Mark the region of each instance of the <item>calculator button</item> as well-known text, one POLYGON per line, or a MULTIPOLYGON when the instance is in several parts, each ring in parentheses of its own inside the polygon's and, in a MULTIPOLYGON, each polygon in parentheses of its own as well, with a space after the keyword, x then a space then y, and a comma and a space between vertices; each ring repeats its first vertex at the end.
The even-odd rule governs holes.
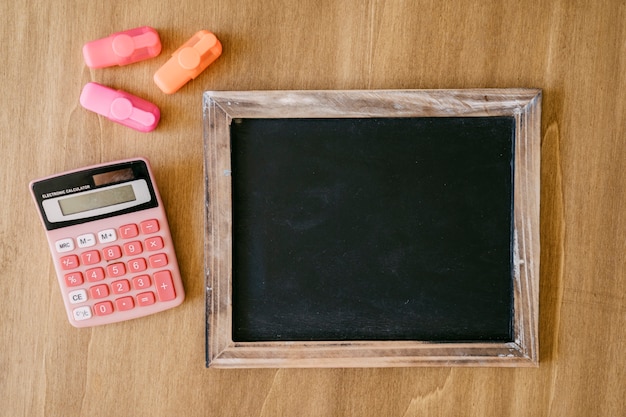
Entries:
POLYGON ((99 281, 104 279, 105 277, 104 269, 100 267, 95 268, 89 269, 85 271, 85 277, 86 275, 88 281, 93 282, 99 281))
POLYGON ((123 263, 117 263, 107 266, 107 272, 108 276, 113 277, 118 277, 123 275, 126 273, 126 269, 123 263))
POLYGON ((102 251, 104 259, 108 261, 111 260, 117 259, 122 257, 122 252, 120 247, 118 246, 111 246, 103 249, 102 251))
POLYGON ((163 267, 168 264, 168 260, 166 255, 164 254, 158 254, 149 257, 149 261, 151 269, 152 268, 159 268, 163 267))
POLYGON ((160 301, 169 301, 175 299, 176 296, 172 280, 171 273, 168 271, 160 271, 153 275, 158 296, 160 301))
POLYGON ((70 255, 60 258, 61 268, 64 270, 70 270, 75 268, 79 266, 79 263, 78 256, 74 255, 70 255))
POLYGON ((85 265, 91 265, 96 264, 100 262, 100 255, 98 251, 96 250, 92 250, 81 254, 81 260, 84 266, 85 265))
POLYGON ((128 261, 128 267, 130 271, 134 273, 144 271, 148 268, 147 267, 146 260, 143 258, 139 258, 128 261))
POLYGON ((69 300, 71 304, 79 304, 84 302, 87 301, 87 294, 86 290, 82 289, 78 289, 80 290, 71 291, 68 295, 69 300))
POLYGON ((156 219, 152 219, 140 223, 141 230, 143 234, 146 234, 155 233, 159 231, 159 224, 157 220, 156 219))
POLYGON ((74 319, 77 321, 80 321, 90 319, 92 316, 91 310, 89 306, 82 306, 77 308, 72 311, 74 319))
POLYGON ((143 275, 135 277, 132 280, 133 288, 139 290, 150 287, 151 285, 151 281, 149 276, 147 275, 143 275))
POLYGON ((79 248, 83 248, 90 247, 96 245, 96 239, 94 234, 88 233, 90 234, 86 234, 79 236, 76 238, 78 245, 79 248))
POLYGON ((123 245, 123 247, 125 255, 130 256, 137 255, 143 252, 143 249, 140 241, 134 241, 133 242, 129 242, 123 245))
POLYGON ((117 240, 117 235, 115 229, 108 229, 98 232, 98 238, 101 244, 113 242, 117 240))
POLYGON ((62 239, 55 242, 55 247, 57 252, 59 253, 63 253, 71 251, 75 249, 74 243, 72 239, 70 238, 64 238, 66 239, 62 239))
POLYGON ((151 251, 159 250, 163 248, 164 244, 162 238, 158 236, 157 236, 145 240, 144 242, 146 250, 151 251))
POLYGON ((109 290, 107 285, 106 284, 102 284, 89 288, 89 292, 92 298, 103 298, 108 296, 109 294, 109 290))
POLYGON ((120 235, 123 239, 127 239, 135 237, 139 235, 139 230, 137 225, 135 224, 129 224, 127 225, 121 226, 119 229, 120 235))
POLYGON ((137 295, 137 302, 139 306, 146 306, 151 305, 155 303, 155 296, 153 292, 146 292, 137 295))
POLYGON ((94 311, 96 315, 101 316, 107 315, 113 313, 113 304, 109 301, 103 301, 105 302, 98 303, 94 305, 94 311))
POLYGON ((80 285, 84 282, 83 277, 83 275, 79 272, 75 272, 67 274, 64 277, 66 286, 71 287, 80 285))
POLYGON ((125 280, 120 280, 116 281, 111 284, 113 294, 122 294, 130 291, 130 285, 129 281, 124 279, 125 280))
POLYGON ((127 310, 134 308, 134 301, 132 297, 128 296, 129 297, 123 297, 116 300, 115 301, 115 302, 117 309, 122 311, 127 310))

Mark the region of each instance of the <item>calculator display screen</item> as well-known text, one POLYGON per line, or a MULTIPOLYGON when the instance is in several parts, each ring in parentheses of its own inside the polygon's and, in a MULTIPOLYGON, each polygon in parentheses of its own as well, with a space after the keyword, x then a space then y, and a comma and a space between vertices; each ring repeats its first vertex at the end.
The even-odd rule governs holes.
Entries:
POLYGON ((52 230, 116 216, 133 213, 138 211, 156 207, 160 204, 147 161, 140 158, 97 165, 48 177, 31 183, 31 191, 38 205, 46 230, 52 230))
POLYGON ((62 214, 66 216, 87 211, 129 202, 137 200, 132 185, 127 185, 119 187, 112 188, 90 193, 58 200, 62 214))

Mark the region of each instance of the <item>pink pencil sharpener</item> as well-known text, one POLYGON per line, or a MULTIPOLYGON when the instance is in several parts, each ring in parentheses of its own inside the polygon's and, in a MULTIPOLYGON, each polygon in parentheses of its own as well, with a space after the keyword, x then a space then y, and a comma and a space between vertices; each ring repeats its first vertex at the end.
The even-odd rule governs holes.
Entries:
POLYGON ((145 26, 111 34, 107 37, 96 40, 86 43, 83 47, 83 54, 86 65, 92 68, 103 68, 117 65, 122 66, 158 56, 161 51, 161 42, 158 34, 156 30, 148 26, 145 26))
POLYGON ((85 84, 80 97, 80 102, 83 107, 89 110, 108 118, 112 121, 126 126, 142 132, 148 132, 155 129, 160 119, 160 110, 156 105, 143 99, 121 90, 115 90, 93 82, 85 84))

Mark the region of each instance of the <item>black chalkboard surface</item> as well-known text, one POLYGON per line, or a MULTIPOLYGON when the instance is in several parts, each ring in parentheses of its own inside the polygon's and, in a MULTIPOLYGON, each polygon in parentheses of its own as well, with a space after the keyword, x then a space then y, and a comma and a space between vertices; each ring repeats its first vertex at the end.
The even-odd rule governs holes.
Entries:
POLYGON ((287 119, 240 119, 231 124, 233 231, 233 307, 232 336, 234 341, 347 340, 501 341, 511 341, 513 309, 512 267, 514 144, 514 118, 502 117, 287 119))
POLYGON ((206 287, 206 366, 227 368, 276 367, 511 366, 537 366, 540 240, 539 225, 541 122, 541 89, 292 91, 212 91, 204 93, 205 234, 204 244, 206 287))

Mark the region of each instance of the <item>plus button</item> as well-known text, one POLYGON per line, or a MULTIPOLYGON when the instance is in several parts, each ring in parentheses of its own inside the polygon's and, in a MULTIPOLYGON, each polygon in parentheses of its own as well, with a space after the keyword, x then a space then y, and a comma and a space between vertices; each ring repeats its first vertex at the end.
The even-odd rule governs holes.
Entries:
POLYGON ((176 298, 176 294, 173 285, 172 278, 171 274, 169 270, 161 271, 154 274, 154 279, 157 291, 157 294, 160 301, 170 301, 176 298))

